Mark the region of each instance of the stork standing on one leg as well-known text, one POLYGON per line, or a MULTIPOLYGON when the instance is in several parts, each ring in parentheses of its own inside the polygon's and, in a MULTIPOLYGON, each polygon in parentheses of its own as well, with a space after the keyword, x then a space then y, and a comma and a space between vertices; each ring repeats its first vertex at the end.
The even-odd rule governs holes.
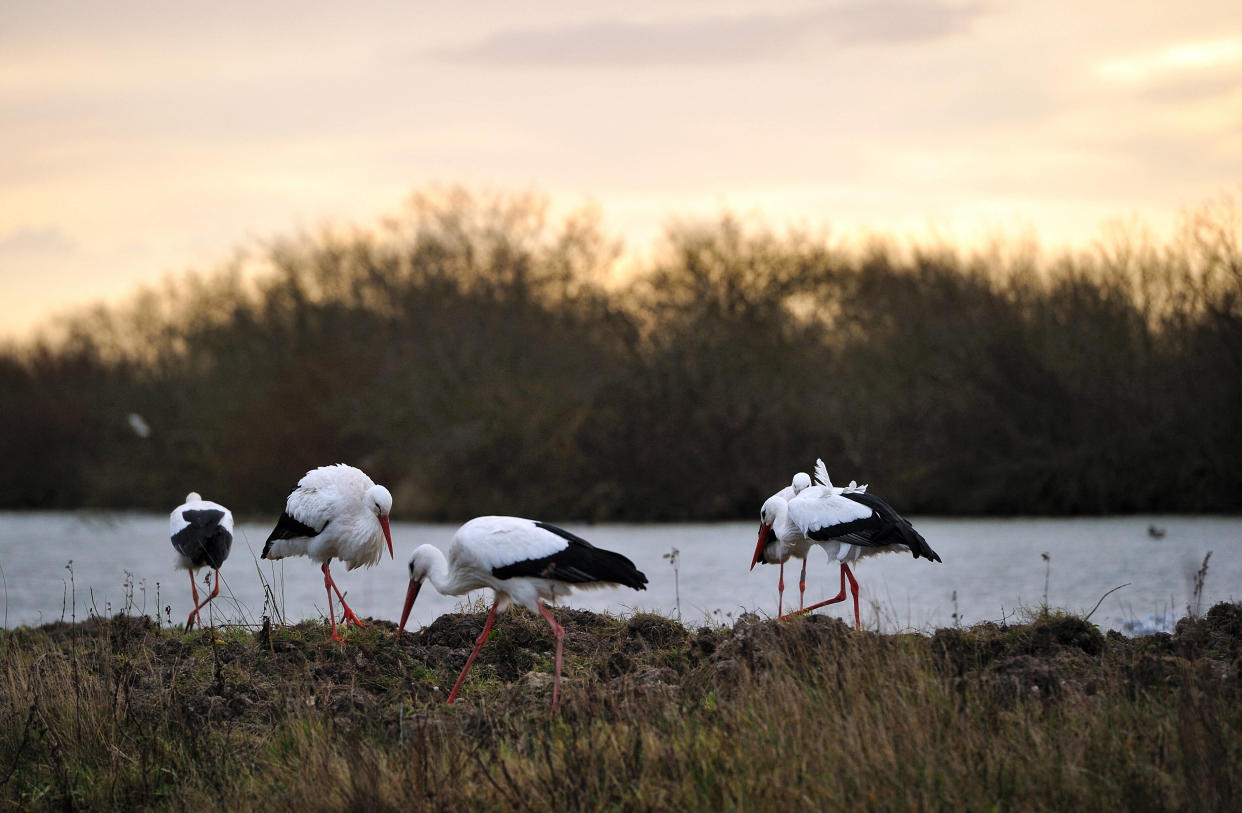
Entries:
POLYGON ((495 601, 464 667, 446 701, 452 703, 474 661, 489 636, 496 614, 514 602, 545 617, 555 637, 555 674, 553 686, 552 712, 558 709, 564 631, 544 603, 570 594, 573 588, 592 588, 622 585, 643 591, 648 580, 625 555, 598 548, 573 533, 547 523, 506 516, 481 516, 461 525, 450 545, 448 557, 431 544, 417 547, 409 563, 410 580, 398 630, 399 639, 424 581, 428 579, 441 594, 461 595, 479 588, 492 588, 495 601))
POLYGON ((194 606, 187 619, 186 630, 190 629, 196 619, 201 623, 200 610, 219 593, 219 569, 230 553, 233 536, 233 518, 231 512, 220 504, 202 499, 196 491, 187 495, 185 502, 170 513, 170 538, 177 555, 176 566, 189 570, 194 606), (205 565, 215 571, 214 587, 200 604, 195 581, 195 571, 205 565))
POLYGON ((391 493, 357 468, 342 463, 310 470, 288 497, 285 509, 266 542, 261 557, 267 559, 279 559, 293 555, 304 555, 318 562, 323 573, 331 626, 331 638, 340 642, 332 602, 334 591, 342 606, 342 623, 364 626, 347 604, 329 571, 330 560, 338 557, 350 571, 361 566, 372 566, 380 560, 385 542, 392 557, 393 553, 389 519, 392 503, 391 493))

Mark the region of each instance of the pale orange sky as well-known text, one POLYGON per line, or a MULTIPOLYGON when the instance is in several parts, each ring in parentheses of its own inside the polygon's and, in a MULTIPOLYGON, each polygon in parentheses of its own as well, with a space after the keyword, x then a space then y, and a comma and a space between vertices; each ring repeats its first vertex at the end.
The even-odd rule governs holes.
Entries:
POLYGON ((1034 234, 1046 245, 1087 244, 1109 219, 1137 217, 1160 233, 1182 212, 1235 189, 1242 180, 1242 17, 1236 1, 978 2, 665 2, 275 3, 114 3, 5 3, 0 14, 0 338, 20 336, 71 308, 125 295, 170 273, 215 268, 240 247, 325 222, 369 223, 399 209, 409 192, 438 183, 544 193, 563 206, 596 203, 609 229, 644 248, 671 217, 714 216, 726 208, 764 221, 913 235, 930 229, 967 241, 991 231, 1034 234))

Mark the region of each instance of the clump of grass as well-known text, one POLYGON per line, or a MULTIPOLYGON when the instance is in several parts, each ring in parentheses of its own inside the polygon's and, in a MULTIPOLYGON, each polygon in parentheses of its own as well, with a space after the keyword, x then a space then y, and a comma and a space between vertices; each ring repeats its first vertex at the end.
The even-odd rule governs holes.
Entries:
POLYGON ((931 636, 859 633, 823 616, 778 623, 743 614, 734 625, 688 629, 672 619, 644 613, 625 618, 564 609, 555 611, 567 634, 561 715, 548 715, 552 643, 545 621, 519 610, 504 614, 453 707, 443 702, 483 622, 483 612, 449 614, 396 643, 395 626, 382 620, 348 632, 346 647, 327 640, 321 623, 309 622, 252 633, 236 627, 182 633, 128 614, 0 632, 0 804, 15 807, 278 807, 469 810, 876 808, 999 809, 1232 808, 1242 774, 1240 681, 1234 664, 1242 655, 1242 606, 1221 604, 1199 619, 1184 619, 1175 635, 1126 640, 1067 613, 1034 613, 1028 623, 944 629, 931 636))
POLYGON ((677 618, 681 620, 680 598, 679 591, 679 549, 673 546, 668 553, 662 555, 662 558, 668 561, 674 572, 675 584, 675 602, 677 618))
POLYGON ((1198 618, 1202 610, 1203 598, 1203 592, 1209 567, 1209 561, 1213 552, 1208 550, 1200 567, 1195 573, 1193 577, 1192 597, 1187 609, 1187 615, 1193 618, 1198 618))

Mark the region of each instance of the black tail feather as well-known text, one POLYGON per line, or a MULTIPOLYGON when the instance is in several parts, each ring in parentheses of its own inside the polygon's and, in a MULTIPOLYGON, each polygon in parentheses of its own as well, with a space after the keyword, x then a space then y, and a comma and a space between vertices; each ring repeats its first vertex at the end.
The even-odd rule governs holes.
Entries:
POLYGON ((853 492, 842 495, 849 499, 869 507, 875 512, 875 516, 881 524, 872 537, 872 543, 880 545, 900 544, 908 547, 914 558, 926 557, 929 561, 940 562, 940 557, 927 543, 925 539, 914 529, 910 522, 900 515, 883 499, 868 492, 853 492))
POLYGON ((922 557, 935 562, 941 562, 941 558, 928 544, 923 536, 904 518, 899 517, 886 529, 885 538, 885 544, 902 544, 909 548, 915 559, 922 557))

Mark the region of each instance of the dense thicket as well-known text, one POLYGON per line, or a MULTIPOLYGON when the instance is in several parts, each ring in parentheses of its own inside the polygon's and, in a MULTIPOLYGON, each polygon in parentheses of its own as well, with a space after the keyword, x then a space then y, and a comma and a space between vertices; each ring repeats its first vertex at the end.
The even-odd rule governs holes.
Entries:
POLYGON ((847 250, 805 235, 752 231, 728 217, 708 227, 675 227, 651 259, 625 261, 588 212, 550 221, 538 199, 451 192, 416 197, 405 214, 374 229, 331 230, 275 242, 261 250, 261 272, 235 267, 176 280, 119 308, 96 308, 51 335, 0 351, 0 506, 9 507, 127 506, 165 508, 195 489, 238 510, 271 512, 305 469, 334 461, 354 462, 393 489, 399 518, 459 519, 482 513, 519 513, 553 518, 654 520, 750 517, 765 496, 823 456, 835 478, 861 480, 910 513, 1237 511, 1242 505, 1242 223, 1233 205, 1204 208, 1168 245, 1153 245, 1135 233, 1105 237, 1096 250, 1040 262, 1037 252, 996 250, 969 256, 941 247, 900 250, 886 243, 847 250))

